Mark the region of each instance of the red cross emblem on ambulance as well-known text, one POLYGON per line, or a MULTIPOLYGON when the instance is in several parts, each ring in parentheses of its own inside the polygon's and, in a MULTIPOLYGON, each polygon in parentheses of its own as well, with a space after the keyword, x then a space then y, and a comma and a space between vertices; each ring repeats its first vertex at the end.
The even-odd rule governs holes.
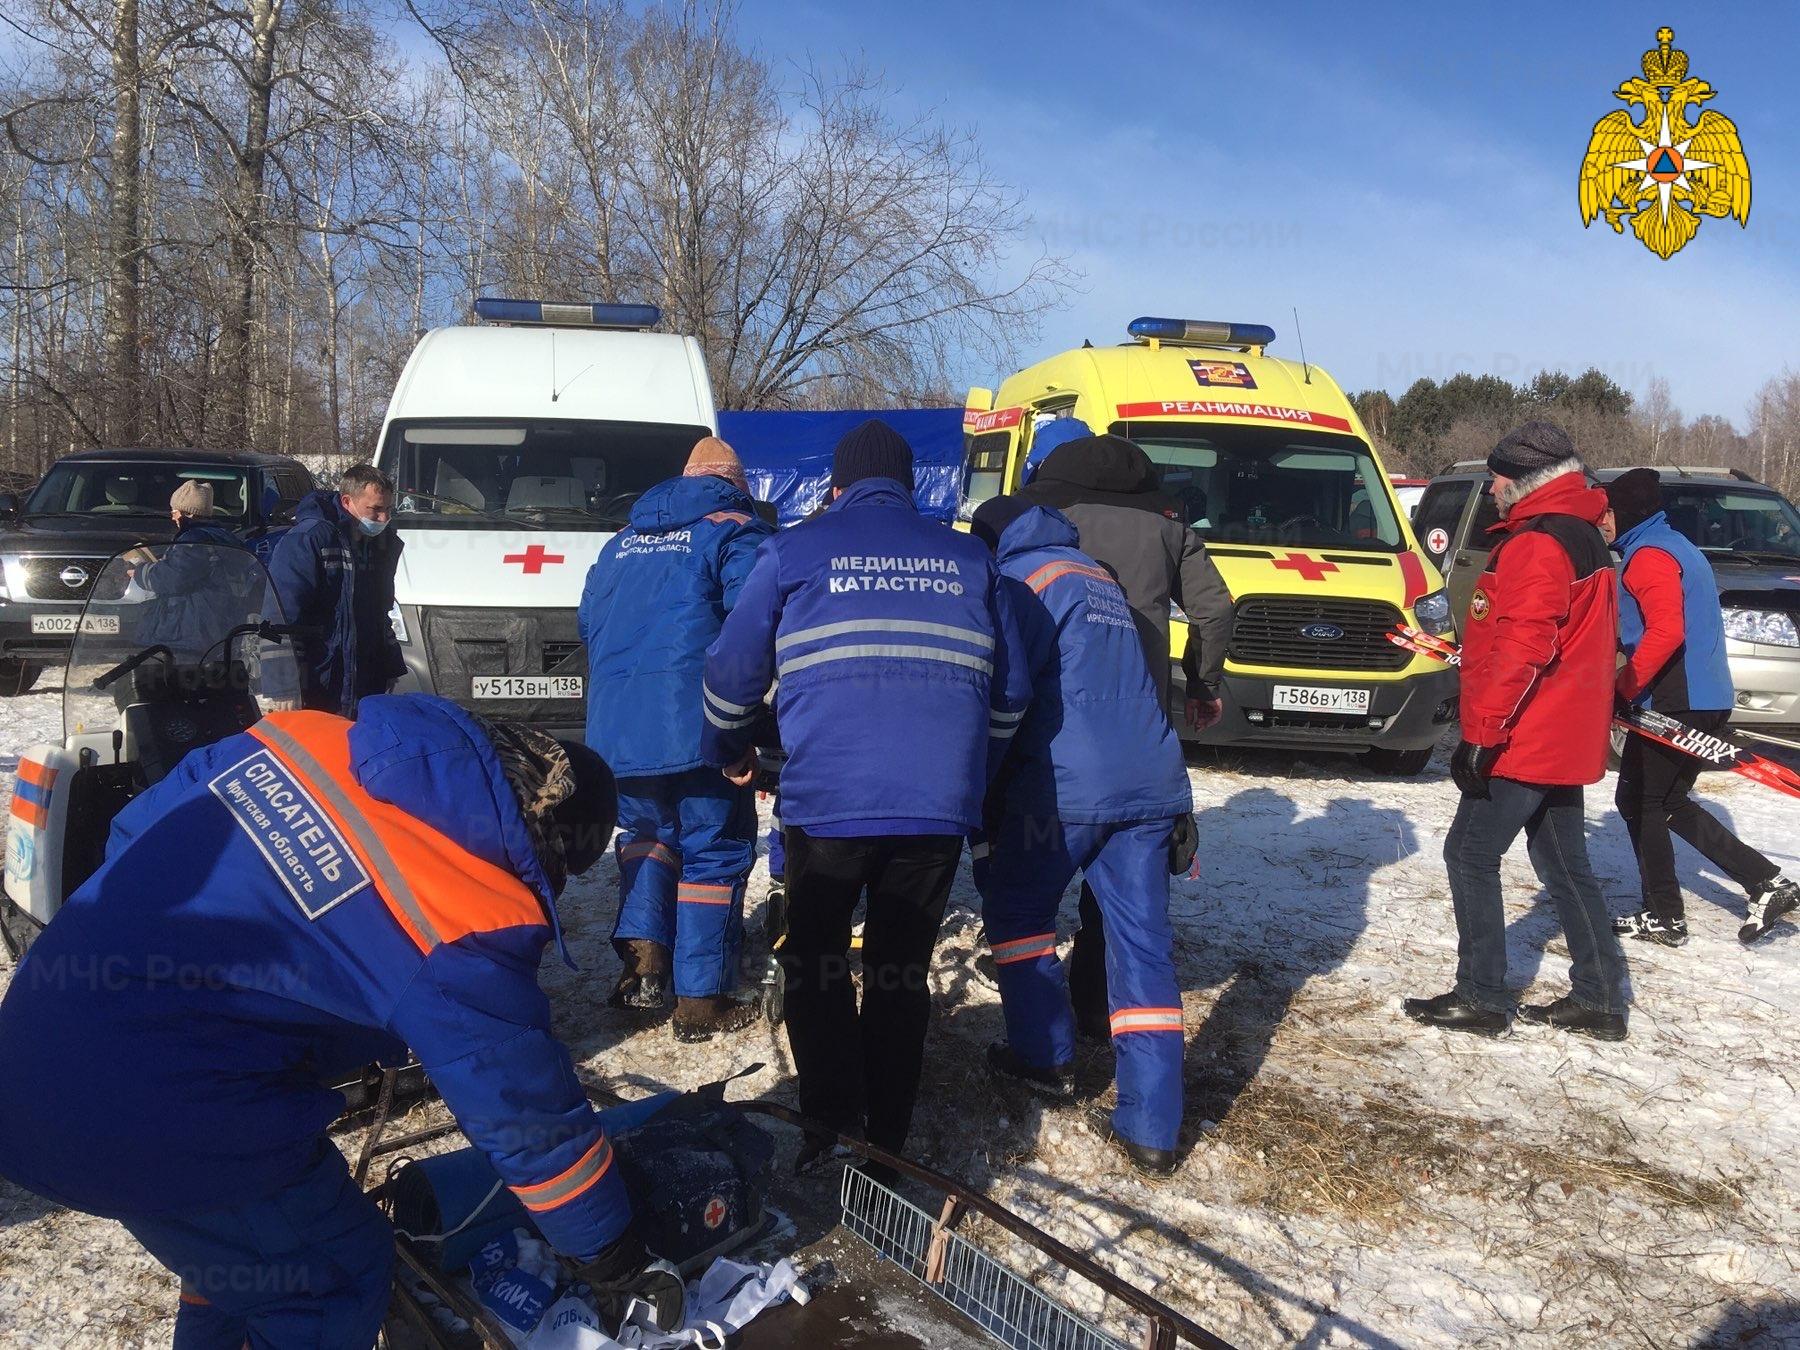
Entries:
POLYGON ((1324 580, 1327 574, 1340 570, 1335 564, 1314 559, 1302 553, 1289 552, 1283 560, 1273 562, 1274 568, 1295 571, 1305 580, 1311 582, 1324 580))
POLYGON ((533 543, 521 553, 504 555, 503 564, 519 564, 526 575, 539 575, 546 565, 555 565, 565 563, 565 555, 548 553, 543 545, 533 543))

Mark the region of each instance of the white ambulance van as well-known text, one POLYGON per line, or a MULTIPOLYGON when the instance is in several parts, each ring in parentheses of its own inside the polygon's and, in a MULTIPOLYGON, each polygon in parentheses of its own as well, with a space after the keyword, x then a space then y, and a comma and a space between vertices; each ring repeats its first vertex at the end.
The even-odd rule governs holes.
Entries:
POLYGON ((405 543, 392 618, 409 670, 400 687, 439 694, 487 715, 525 720, 560 735, 580 730, 584 720, 586 661, 575 614, 588 568, 644 490, 681 472, 693 443, 717 427, 709 376, 696 338, 646 331, 661 319, 656 307, 486 298, 475 301, 476 325, 436 328, 421 339, 399 377, 382 429, 377 464, 397 481, 394 526, 405 543))

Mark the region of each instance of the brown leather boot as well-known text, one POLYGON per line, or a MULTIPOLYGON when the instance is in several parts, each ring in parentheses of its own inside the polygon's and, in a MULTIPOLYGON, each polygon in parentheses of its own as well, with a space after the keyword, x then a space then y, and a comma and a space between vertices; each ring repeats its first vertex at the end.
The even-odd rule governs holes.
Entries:
POLYGON ((667 1004, 671 959, 669 949, 653 941, 642 939, 631 939, 614 943, 625 967, 608 1001, 610 1007, 641 1011, 661 1011, 667 1004))
POLYGON ((704 1042, 719 1034, 738 1031, 750 1025, 758 1017, 758 1006, 754 1002, 737 1000, 728 994, 698 997, 679 997, 671 1024, 676 1040, 688 1043, 704 1042))

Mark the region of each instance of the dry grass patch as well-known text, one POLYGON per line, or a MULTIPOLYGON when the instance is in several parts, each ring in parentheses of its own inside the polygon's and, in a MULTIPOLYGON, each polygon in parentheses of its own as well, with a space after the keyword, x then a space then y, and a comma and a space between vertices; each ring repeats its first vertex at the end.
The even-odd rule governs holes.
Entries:
POLYGON ((1432 1190, 1499 1201, 1525 1198, 1548 1186, 1570 1196, 1577 1188, 1633 1192, 1660 1206, 1724 1214, 1742 1208, 1741 1185, 1724 1179, 1686 1177, 1641 1159, 1609 1140, 1606 1151, 1540 1144, 1512 1138, 1486 1123, 1381 1098, 1346 1101, 1313 1092, 1265 1073, 1240 1094, 1212 1137, 1234 1153, 1246 1190, 1244 1201, 1280 1212, 1340 1215, 1376 1228, 1392 1228, 1426 1211, 1432 1190))

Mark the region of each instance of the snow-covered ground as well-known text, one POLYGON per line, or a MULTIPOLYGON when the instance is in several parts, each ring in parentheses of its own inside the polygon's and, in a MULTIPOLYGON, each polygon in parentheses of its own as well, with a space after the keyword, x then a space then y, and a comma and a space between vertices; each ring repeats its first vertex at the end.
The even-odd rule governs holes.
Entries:
MULTIPOLYGON (((933 975, 939 1003, 913 1152, 995 1195, 1239 1345, 1498 1346, 1800 1345, 1800 1116, 1796 1112, 1800 931, 1788 926, 1751 950, 1735 940, 1743 898, 1684 852, 1693 939, 1680 951, 1630 943, 1631 1040, 1613 1047, 1529 1029, 1493 1042, 1421 1030, 1399 1015, 1399 999, 1449 987, 1455 935, 1439 853, 1455 800, 1441 762, 1412 782, 1370 777, 1351 760, 1250 753, 1196 762, 1192 770, 1202 842, 1200 879, 1176 882, 1174 911, 1187 1017, 1190 1151, 1173 1181, 1147 1185, 1095 1138, 1083 1108, 1049 1112, 989 1083, 980 1051, 1001 1029, 996 993, 972 972, 980 938, 966 869, 957 887, 933 975)), ((0 1182, 0 1341, 7 1344, 166 1345, 174 1288, 114 1223, 62 1212, 0 1182)), ((759 1059, 768 1067, 732 1091, 789 1097, 785 1040, 763 1026, 714 1046, 676 1046, 665 1027, 638 1028, 603 1006, 617 967, 607 942, 615 875, 609 861, 573 890, 564 907, 581 973, 545 964, 561 1028, 590 1078, 632 1095, 653 1085, 692 1086, 759 1059)), ((1506 863, 1513 982, 1542 999, 1565 991, 1567 952, 1520 847, 1506 863)), ((1712 806, 1786 866, 1800 865, 1800 807, 1729 774, 1705 779, 1712 806)), ((1589 792, 1591 849, 1616 911, 1635 905, 1635 879, 1608 782, 1589 792)), ((58 726, 56 692, 0 704, 0 767, 58 726)), ((1105 1061, 1082 1066, 1089 1083, 1105 1082, 1105 1061)), ((767 880, 759 863, 751 900, 759 908, 767 880)))

